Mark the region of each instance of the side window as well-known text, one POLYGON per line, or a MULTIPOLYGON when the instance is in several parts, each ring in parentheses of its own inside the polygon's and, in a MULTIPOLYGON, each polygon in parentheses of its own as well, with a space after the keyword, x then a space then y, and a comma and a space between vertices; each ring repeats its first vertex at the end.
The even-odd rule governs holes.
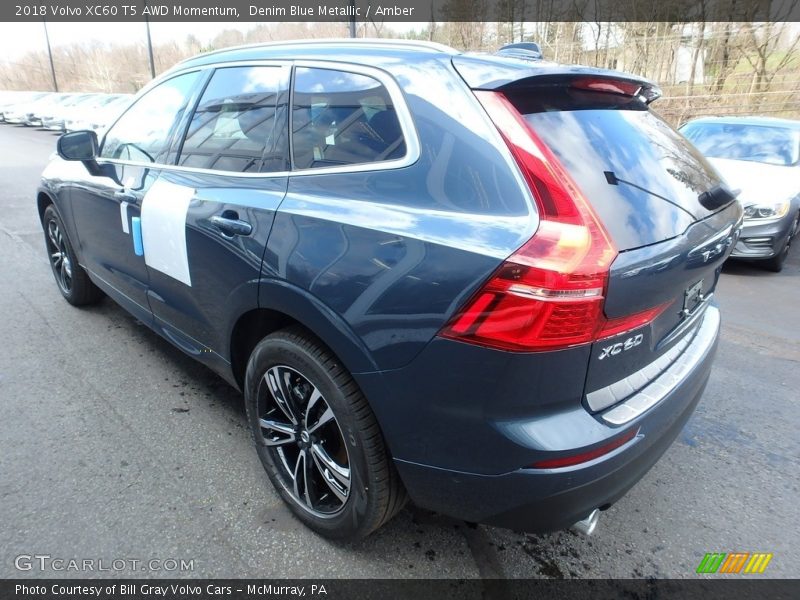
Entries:
POLYGON ((302 67, 296 69, 293 95, 292 118, 292 145, 295 168, 302 169, 369 163, 400 158, 407 152, 401 127, 389 93, 377 79, 367 76, 338 70, 302 67))
POLYGON ((257 172, 285 170, 287 166, 288 144, 278 121, 285 121, 285 106, 278 110, 278 97, 285 71, 279 67, 259 66, 221 68, 216 70, 207 86, 191 119, 178 162, 182 166, 237 172, 257 172))
POLYGON ((129 160, 158 163, 165 161, 172 130, 183 114, 191 91, 199 76, 199 72, 191 72, 171 78, 149 91, 135 102, 113 126, 106 135, 100 154, 101 158, 129 160))

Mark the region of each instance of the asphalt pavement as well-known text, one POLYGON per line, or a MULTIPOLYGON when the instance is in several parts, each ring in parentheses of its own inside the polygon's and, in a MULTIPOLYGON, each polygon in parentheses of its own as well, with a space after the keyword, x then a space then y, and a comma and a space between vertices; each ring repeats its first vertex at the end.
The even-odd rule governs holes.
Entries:
POLYGON ((622 500, 602 514, 596 533, 588 538, 569 531, 546 535, 532 535, 455 521, 411 506, 378 532, 358 543, 332 543, 305 529, 284 506, 264 474, 250 440, 241 396, 221 379, 181 353, 107 299, 97 307, 76 310, 60 297, 48 265, 35 204, 35 190, 42 167, 55 147, 56 135, 20 126, 0 125, 0 339, 4 344, 0 364, 0 577, 79 577, 88 573, 42 569, 19 556, 47 555, 53 558, 129 562, 123 569, 95 573, 102 576, 271 577, 567 577, 691 577, 706 552, 771 552, 774 556, 762 578, 800 576, 800 530, 797 517, 800 454, 800 251, 796 247, 783 272, 777 275, 746 264, 727 264, 716 295, 723 312, 722 341, 707 391, 687 427, 664 457, 622 500), (129 561, 160 560, 161 570, 149 571, 129 561), (173 571, 170 559, 191 561, 191 570, 173 571))

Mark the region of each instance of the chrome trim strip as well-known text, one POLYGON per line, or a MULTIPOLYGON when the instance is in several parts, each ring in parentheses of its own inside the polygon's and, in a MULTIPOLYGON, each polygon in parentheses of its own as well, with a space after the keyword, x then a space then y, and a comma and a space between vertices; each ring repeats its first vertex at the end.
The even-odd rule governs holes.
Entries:
MULTIPOLYGON (((697 325, 709 303, 699 306, 688 320, 677 326, 674 332, 668 335, 673 342, 680 334, 685 334, 683 338, 669 350, 639 370, 609 385, 586 394, 586 402, 592 412, 598 412, 620 402, 648 385, 663 372, 669 368, 676 359, 687 347, 695 337, 696 331, 689 334, 689 330, 697 325)), ((656 350, 665 345, 667 341, 662 341, 656 346, 656 350)))
MULTIPOLYGON (((406 154, 403 158, 370 163, 275 172, 255 173, 245 173, 166 164, 103 158, 97 161, 104 164, 115 164, 179 172, 198 173, 214 175, 247 178, 267 178, 330 174, 355 173, 405 168, 417 162, 420 156, 420 143, 416 127, 400 87, 390 73, 374 67, 334 61, 314 60, 281 61, 271 60, 248 60, 216 63, 169 72, 169 76, 160 78, 149 85, 131 102, 125 112, 130 109, 141 96, 160 83, 179 75, 194 71, 240 66, 303 67, 343 71, 368 76, 377 80, 386 87, 399 120, 406 145, 406 154)), ((116 123, 126 113, 122 113, 106 131, 110 131, 116 123)))
POLYGON ((623 425, 636 418, 660 402, 688 377, 693 370, 707 355, 718 335, 720 323, 720 312, 715 306, 709 306, 705 313, 704 320, 693 337, 690 344, 684 340, 668 353, 683 345, 685 350, 675 358, 673 363, 656 378, 637 393, 623 402, 602 414, 602 418, 606 423, 616 426, 623 425))

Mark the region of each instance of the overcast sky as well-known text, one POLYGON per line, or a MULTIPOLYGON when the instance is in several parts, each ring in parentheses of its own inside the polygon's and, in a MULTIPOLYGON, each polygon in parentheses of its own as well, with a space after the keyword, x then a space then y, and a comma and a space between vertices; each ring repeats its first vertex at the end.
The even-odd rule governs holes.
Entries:
MULTIPOLYGON (((103 42, 145 42, 145 26, 144 22, 128 23, 78 23, 48 22, 47 26, 52 46, 95 40, 103 42)), ((244 32, 254 27, 259 23, 209 22, 197 23, 165 22, 151 24, 151 36, 155 45, 173 40, 182 40, 191 33, 203 42, 209 41, 223 29, 238 29, 244 32)), ((44 28, 42 22, 22 23, 14 23, 2 22, 0 26, 0 58, 11 60, 30 50, 45 49, 45 39, 44 28)), ((387 23, 386 26, 401 31, 424 27, 426 23, 387 23)))

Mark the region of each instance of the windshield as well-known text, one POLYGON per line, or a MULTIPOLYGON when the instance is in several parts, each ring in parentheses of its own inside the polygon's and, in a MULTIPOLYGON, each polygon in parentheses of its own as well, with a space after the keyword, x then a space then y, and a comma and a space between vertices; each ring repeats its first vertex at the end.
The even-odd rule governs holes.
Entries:
POLYGON ((689 123, 680 131, 707 157, 749 161, 782 166, 796 165, 800 160, 800 131, 774 126, 722 123, 689 123))

